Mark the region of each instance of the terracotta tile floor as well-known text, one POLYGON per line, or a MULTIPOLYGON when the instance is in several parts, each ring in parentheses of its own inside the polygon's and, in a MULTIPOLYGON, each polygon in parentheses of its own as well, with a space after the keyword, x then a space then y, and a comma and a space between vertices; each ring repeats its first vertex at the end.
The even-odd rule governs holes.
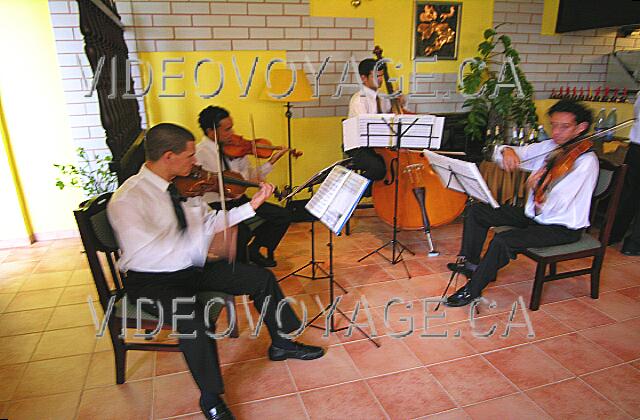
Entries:
MULTIPOLYGON (((367 333, 377 332, 378 349, 355 330, 352 337, 344 337, 344 331, 325 337, 319 329, 307 329, 302 340, 326 346, 328 356, 311 362, 270 362, 265 355, 269 340, 265 331, 256 339, 250 338, 244 307, 239 312, 242 337, 218 342, 226 385, 226 399, 239 419, 400 419, 423 418, 455 419, 640 418, 640 258, 622 256, 616 248, 610 247, 602 272, 601 297, 596 302, 589 297, 588 278, 567 279, 545 285, 540 311, 528 312, 534 335, 523 324, 524 315, 519 307, 509 333, 505 336, 512 304, 521 296, 528 305, 535 266, 523 257, 511 263, 483 294, 497 306, 481 305, 472 327, 467 308, 434 310, 435 304, 423 300, 437 298, 448 281, 445 263, 454 259, 461 233, 460 223, 434 229, 433 235, 443 255, 427 259, 420 232, 403 232, 400 239, 419 255, 405 253, 412 278, 408 278, 403 264, 392 266, 377 254, 358 264, 357 259, 390 239, 390 230, 366 210, 352 219, 352 236, 335 238, 335 278, 349 291, 338 307, 367 333), (389 318, 385 323, 385 302, 397 298, 387 311, 389 318)), ((126 385, 115 385, 114 363, 108 340, 96 340, 87 298, 95 299, 95 289, 77 238, 0 251, 0 418, 21 419, 47 418, 62 419, 200 419, 196 387, 179 353, 130 352, 126 385)), ((307 223, 293 226, 278 251, 279 268, 275 272, 280 277, 309 261, 310 236, 307 223)), ((280 284, 287 294, 306 304, 309 316, 317 314, 316 295, 324 306, 328 301, 328 281, 290 277, 280 284)), ((327 230, 317 227, 317 259, 327 261, 327 230)), ((350 325, 341 315, 335 325, 350 325)))

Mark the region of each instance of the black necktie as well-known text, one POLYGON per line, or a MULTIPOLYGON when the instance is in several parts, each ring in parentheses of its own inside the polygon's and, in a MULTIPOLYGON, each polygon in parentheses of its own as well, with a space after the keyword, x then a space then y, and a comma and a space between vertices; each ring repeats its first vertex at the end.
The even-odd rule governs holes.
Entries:
POLYGON ((171 199, 178 222, 180 230, 184 230, 187 226, 187 224, 185 216, 184 211, 181 205, 181 202, 186 200, 178 191, 174 183, 170 183, 167 189, 170 195, 171 199))

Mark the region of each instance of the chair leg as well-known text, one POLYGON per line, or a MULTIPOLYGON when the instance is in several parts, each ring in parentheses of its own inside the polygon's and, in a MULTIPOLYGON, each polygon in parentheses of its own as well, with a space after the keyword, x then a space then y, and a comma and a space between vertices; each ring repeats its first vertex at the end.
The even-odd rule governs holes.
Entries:
POLYGON ((348 219, 346 223, 345 230, 345 235, 348 236, 350 235, 350 220, 348 219))
POLYGON ((604 255, 596 255, 594 259, 591 270, 591 297, 594 299, 598 299, 599 295, 599 288, 600 274, 604 257, 604 255))
POLYGON ((532 293, 530 304, 530 308, 533 312, 539 309, 540 302, 545 276, 546 268, 547 264, 542 262, 538 262, 532 293))
POLYGON ((551 263, 550 262, 549 269, 549 274, 553 276, 557 274, 557 263, 555 262, 551 263))
MULTIPOLYGON (((225 305, 227 309, 227 320, 229 325, 231 322, 231 318, 232 314, 235 314, 235 297, 230 295, 225 298, 225 305)), ((234 326, 231 332, 230 337, 235 338, 239 338, 239 329, 237 319, 237 315, 234 324, 234 326)))

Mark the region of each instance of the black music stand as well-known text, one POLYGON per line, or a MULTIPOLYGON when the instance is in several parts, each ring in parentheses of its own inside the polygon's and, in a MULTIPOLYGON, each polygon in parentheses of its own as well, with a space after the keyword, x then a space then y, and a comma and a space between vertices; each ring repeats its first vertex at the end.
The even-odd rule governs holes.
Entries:
MULTIPOLYGON (((325 261, 318 261, 315 257, 315 227, 316 217, 310 215, 311 231, 311 258, 309 262, 283 277, 277 280, 280 282, 292 276, 295 276, 312 280, 330 279, 330 274, 320 265, 325 261), (311 267, 311 275, 299 274, 304 269, 311 267)), ((336 162, 318 172, 308 179, 300 186, 297 187, 281 200, 289 200, 302 191, 307 190, 313 198, 313 187, 321 183, 326 177, 334 166, 343 164, 348 162, 352 159, 348 158, 336 162)), ((336 282, 339 288, 348 293, 343 286, 336 282)))
MULTIPOLYGON (((418 123, 418 117, 403 130, 402 121, 395 122, 367 123, 367 147, 370 147, 370 139, 377 134, 372 134, 370 125, 386 124, 396 137, 395 152, 396 150, 396 161, 394 187, 395 191, 394 196, 393 233, 392 238, 384 244, 359 259, 358 263, 376 253, 394 265, 402 261, 408 278, 412 278, 402 254, 405 250, 412 255, 416 255, 413 251, 397 239, 398 228, 397 223, 399 181, 400 175, 398 172, 398 164, 400 161, 400 156, 402 145, 402 140, 413 126, 420 125, 430 127, 431 134, 428 138, 428 143, 427 147, 430 147, 433 131, 433 124, 418 123), (392 254, 390 258, 380 252, 383 249, 391 245, 392 254)), ((428 230, 428 241, 433 252, 433 248, 430 233, 430 227, 424 227, 428 230)))
MULTIPOLYGON (((445 187, 463 193, 467 196, 467 201, 465 205, 465 212, 467 206, 474 200, 480 201, 491 205, 495 208, 500 206, 493 197, 482 176, 474 163, 454 159, 427 151, 424 152, 434 170, 440 177, 445 187)), ((441 297, 440 301, 434 310, 438 310, 454 280, 457 282, 458 272, 452 272, 448 283, 441 297)), ((462 256, 458 255, 456 259, 456 264, 461 263, 464 261, 462 256)))
MULTIPOLYGON (((329 241, 327 245, 329 248, 329 270, 328 274, 329 282, 329 302, 327 306, 306 323, 305 328, 310 327, 325 330, 325 328, 314 324, 314 322, 329 310, 333 305, 335 297, 334 283, 342 289, 345 294, 348 293, 335 279, 333 267, 333 242, 334 232, 328 225, 329 241)), ((335 321, 335 312, 337 312, 350 322, 352 320, 336 305, 335 310, 330 313, 329 318, 329 332, 333 333, 349 329, 349 326, 336 328, 335 321)), ((332 168, 342 162, 350 160, 346 159, 345 161, 337 162, 314 176, 314 184, 321 182, 328 176, 332 168), (316 175, 318 180, 316 182, 316 175)), ((381 345, 377 342, 357 325, 354 327, 378 348, 381 345)), ((348 214, 347 219, 350 217, 355 207, 355 205, 348 214)), ((345 222, 342 226, 347 225, 345 222)))

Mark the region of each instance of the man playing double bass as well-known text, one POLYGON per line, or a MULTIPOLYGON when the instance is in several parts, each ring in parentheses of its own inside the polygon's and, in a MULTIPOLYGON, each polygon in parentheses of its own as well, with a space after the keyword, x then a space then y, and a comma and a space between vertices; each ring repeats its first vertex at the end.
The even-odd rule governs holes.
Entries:
MULTIPOLYGON (((376 72, 376 59, 368 58, 360 62, 358 68, 359 73, 362 84, 360 91, 356 92, 352 97, 349 104, 349 118, 364 114, 391 113, 391 101, 387 98, 381 98, 378 94, 378 88, 383 84, 383 71, 381 67, 376 72)), ((382 157, 369 147, 360 147, 346 152, 353 160, 353 168, 358 169, 363 171, 362 175, 373 181, 381 180, 385 177, 386 171, 386 166, 382 157)))
MULTIPOLYGON (((454 307, 465 306, 478 297, 489 282, 495 280, 499 269, 507 265, 519 250, 531 247, 540 247, 567 244, 579 240, 584 228, 589 227, 589 214, 592 195, 598 178, 599 164, 594 152, 590 151, 578 156, 571 171, 561 178, 546 194, 546 199, 540 204, 534 203, 534 195, 531 191, 524 209, 508 205, 495 209, 485 203, 476 203, 468 207, 465 213, 461 249, 459 255, 463 257, 462 262, 448 264, 449 269, 463 274, 470 279, 463 287, 447 298, 445 304, 454 307), (495 226, 513 226, 512 230, 495 234, 485 254, 481 259, 481 253, 489 228, 495 226)), ((530 189, 535 189, 545 172, 547 159, 560 146, 569 145, 589 129, 592 121, 591 112, 581 104, 571 100, 560 100, 548 110, 552 129, 552 139, 521 147, 499 146, 494 153, 494 160, 508 172, 518 168, 533 172, 526 183, 530 189)))

